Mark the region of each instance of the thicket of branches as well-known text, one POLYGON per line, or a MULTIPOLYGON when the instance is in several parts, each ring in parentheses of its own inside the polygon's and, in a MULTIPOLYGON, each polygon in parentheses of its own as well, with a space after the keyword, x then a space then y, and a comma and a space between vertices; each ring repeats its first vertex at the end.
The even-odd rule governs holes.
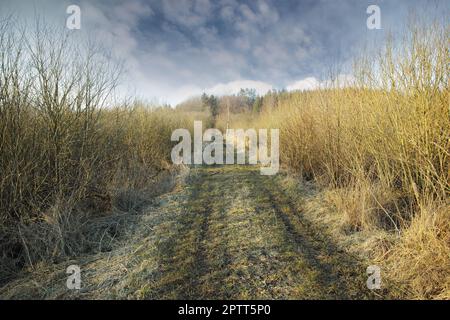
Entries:
POLYGON ((411 23, 410 29, 394 44, 392 38, 387 40, 383 49, 375 55, 365 54, 354 62, 355 83, 345 89, 337 85, 308 92, 287 92, 276 95, 276 105, 263 105, 261 116, 249 125, 265 128, 270 127, 280 128, 280 155, 282 164, 303 176, 333 190, 331 200, 337 211, 341 213, 343 226, 352 230, 389 230, 399 236, 399 243, 382 256, 381 263, 390 263, 386 268, 394 281, 407 287, 412 297, 428 298, 433 297, 450 298, 450 285, 448 277, 443 276, 450 263, 450 150, 450 95, 449 72, 450 59, 448 50, 449 28, 444 24, 425 25, 411 23))
POLYGON ((12 19, 0 21, 0 264, 0 278, 5 278, 24 266, 31 266, 40 261, 51 261, 101 247, 100 240, 108 238, 89 228, 94 224, 87 222, 100 213, 114 211, 114 206, 119 207, 114 198, 121 189, 137 189, 151 186, 161 172, 170 169, 171 132, 174 128, 188 127, 191 121, 187 122, 182 114, 166 109, 150 109, 137 103, 114 106, 110 104, 121 73, 120 65, 104 50, 78 38, 74 33, 50 27, 39 21, 33 28, 22 27, 12 19))

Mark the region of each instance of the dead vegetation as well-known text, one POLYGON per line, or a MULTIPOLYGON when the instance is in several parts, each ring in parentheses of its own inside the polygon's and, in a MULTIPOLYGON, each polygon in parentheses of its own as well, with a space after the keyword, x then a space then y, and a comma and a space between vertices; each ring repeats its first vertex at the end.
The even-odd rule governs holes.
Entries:
MULTIPOLYGON (((200 167, 191 170, 185 179, 179 180, 176 189, 155 199, 155 203, 147 206, 140 215, 126 218, 126 234, 113 246, 111 251, 83 256, 54 265, 42 264, 29 276, 17 279, 0 289, 0 298, 73 299, 77 298, 90 299, 335 299, 371 299, 388 297, 386 290, 375 294, 366 288, 365 261, 347 252, 319 225, 311 222, 309 216, 304 214, 304 203, 294 201, 282 185, 282 177, 260 176, 258 168, 251 166, 224 166, 220 167, 200 167), (72 263, 80 265, 82 272, 82 290, 67 290, 65 268, 72 263)), ((302 192, 295 190, 295 196, 301 198, 312 193, 307 186, 302 192)))
POLYGON ((385 48, 377 56, 366 55, 356 60, 354 69, 355 81, 343 87, 343 83, 309 92, 288 92, 278 94, 276 107, 264 106, 259 117, 247 125, 255 127, 280 129, 280 151, 281 163, 304 179, 314 181, 320 186, 329 190, 327 200, 340 214, 340 221, 333 226, 348 234, 370 231, 385 233, 386 240, 395 237, 396 241, 379 241, 373 244, 372 253, 379 256, 378 260, 390 281, 405 288, 402 297, 427 299, 432 298, 449 298, 450 292, 448 287, 450 260, 450 255, 448 214, 450 186, 449 182, 450 142, 448 46, 449 32, 448 26, 436 24, 432 26, 412 25, 408 33, 394 46, 393 40, 387 40, 385 48))
POLYGON ((450 299, 449 150, 450 146, 448 26, 414 27, 397 48, 389 40, 377 59, 366 55, 355 63, 355 83, 347 87, 337 86, 309 92, 273 92, 258 100, 257 109, 228 117, 221 113, 216 118, 217 126, 280 128, 280 161, 293 175, 285 181, 287 196, 277 190, 275 181, 263 182, 247 171, 220 169, 220 174, 210 176, 208 169, 199 169, 200 178, 192 174, 188 186, 178 187, 175 193, 155 198, 173 187, 178 172, 170 165, 170 134, 174 128, 190 128, 194 119, 209 118, 202 108, 192 109, 193 102, 176 110, 149 108, 139 103, 112 107, 110 98, 120 73, 99 48, 72 46, 69 37, 54 38, 51 30, 39 28, 35 33, 26 33, 9 20, 0 24, 0 285, 7 283, 0 291, 1 297, 68 298, 304 298, 364 298, 373 296, 361 290, 359 258, 382 265, 385 290, 378 297, 433 299, 450 299), (85 289, 76 294, 65 289, 65 266, 79 262, 87 272, 85 289), (320 193, 311 193, 305 185, 320 189, 320 193))
POLYGON ((0 266, 0 284, 9 281, 22 269, 34 269, 41 261, 58 262, 85 253, 111 250, 111 243, 121 234, 122 214, 138 213, 154 197, 170 189, 175 172, 170 164, 171 132, 178 127, 190 128, 192 120, 185 112, 153 107, 138 102, 113 104, 113 93, 118 83, 121 70, 105 50, 38 22, 35 29, 23 28, 11 18, 0 22, 0 266))

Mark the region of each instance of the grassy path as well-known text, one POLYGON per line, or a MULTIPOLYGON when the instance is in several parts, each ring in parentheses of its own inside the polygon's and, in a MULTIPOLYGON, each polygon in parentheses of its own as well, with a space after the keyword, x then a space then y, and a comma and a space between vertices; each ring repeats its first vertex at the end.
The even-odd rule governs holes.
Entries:
POLYGON ((276 299, 323 298, 327 299, 340 298, 362 298, 369 297, 365 285, 365 267, 336 247, 333 242, 307 221, 286 195, 277 188, 276 177, 260 176, 258 168, 232 166, 199 168, 189 186, 189 198, 183 206, 183 213, 179 218, 179 228, 173 230, 172 234, 158 244, 158 255, 162 271, 143 296, 147 298, 195 298, 276 299))
POLYGON ((309 222, 301 211, 278 186, 278 176, 261 176, 258 168, 249 166, 223 166, 219 167, 200 167, 192 169, 186 185, 162 197, 159 205, 144 212, 135 226, 132 234, 111 252, 99 254, 63 264, 52 269, 40 271, 41 275, 35 273, 0 290, 0 296, 10 297, 61 298, 128 298, 151 299, 299 299, 374 298, 366 288, 365 266, 338 248, 319 227, 309 222), (73 263, 79 264, 83 272, 83 289, 78 292, 68 291, 65 287, 65 266, 73 263))

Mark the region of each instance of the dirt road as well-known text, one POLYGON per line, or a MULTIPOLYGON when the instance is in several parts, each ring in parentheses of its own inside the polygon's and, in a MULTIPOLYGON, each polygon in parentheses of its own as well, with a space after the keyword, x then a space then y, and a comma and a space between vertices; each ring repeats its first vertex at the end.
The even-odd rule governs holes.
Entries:
POLYGON ((136 225, 123 242, 111 251, 62 264, 54 269, 37 271, 47 275, 41 278, 35 273, 33 280, 22 279, 13 286, 0 292, 4 296, 22 296, 24 292, 32 292, 32 296, 42 298, 103 298, 180 299, 333 299, 375 298, 366 287, 366 266, 344 252, 317 226, 307 220, 301 209, 283 192, 278 183, 278 176, 261 176, 258 168, 250 166, 224 166, 220 167, 201 167, 192 169, 185 185, 160 198, 158 205, 144 210, 136 225), (82 289, 76 292, 65 289, 65 268, 70 264, 79 264, 82 271, 82 289), (25 290, 14 291, 20 286, 25 290))

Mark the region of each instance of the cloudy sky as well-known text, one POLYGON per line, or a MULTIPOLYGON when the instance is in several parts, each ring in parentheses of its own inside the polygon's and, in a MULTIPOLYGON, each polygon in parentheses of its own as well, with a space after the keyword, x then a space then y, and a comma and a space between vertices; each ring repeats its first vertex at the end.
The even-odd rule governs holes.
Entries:
POLYGON ((450 1, 446 0, 249 0, 146 0, 110 1, 10 0, 0 0, 0 15, 9 14, 28 19, 37 14, 64 27, 67 16, 66 9, 69 4, 77 4, 81 10, 81 30, 73 30, 102 42, 124 61, 126 67, 122 85, 128 93, 146 99, 175 104, 190 96, 206 92, 218 94, 233 93, 241 88, 255 88, 260 94, 272 88, 303 89, 313 88, 326 81, 329 70, 337 67, 343 78, 349 78, 351 60, 363 47, 376 48, 388 31, 399 32, 404 28, 412 10, 421 15, 443 18, 450 16, 450 1), (377 4, 381 10, 381 30, 369 30, 366 25, 368 5, 377 4))

